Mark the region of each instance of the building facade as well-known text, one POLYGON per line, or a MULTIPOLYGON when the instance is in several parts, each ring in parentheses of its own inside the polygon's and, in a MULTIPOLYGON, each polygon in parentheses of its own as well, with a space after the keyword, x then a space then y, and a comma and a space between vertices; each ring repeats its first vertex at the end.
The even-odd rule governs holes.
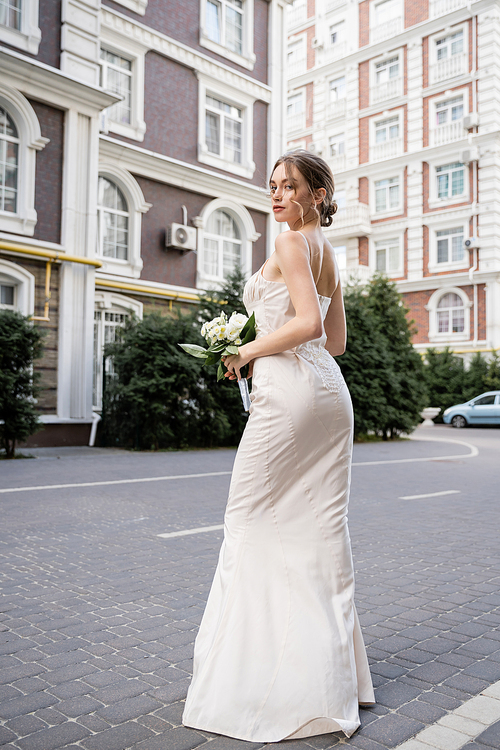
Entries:
POLYGON ((416 324, 415 345, 417 349, 448 346, 467 357, 473 352, 500 349, 500 34, 500 6, 491 0, 296 0, 287 12, 289 85, 287 123, 289 148, 303 147, 322 155, 330 164, 335 176, 339 211, 326 235, 336 248, 344 278, 366 279, 377 270, 395 280, 416 324))
POLYGON ((285 87, 285 0, 109 0, 0 0, 0 307, 28 314, 46 331, 44 358, 38 362, 43 389, 38 403, 45 429, 31 438, 31 444, 85 444, 102 405, 103 349, 131 313, 140 317, 153 310, 166 314, 176 306, 196 305, 199 291, 217 285, 238 264, 249 274, 260 266, 268 254, 276 232, 265 187, 270 166, 284 148, 285 87))

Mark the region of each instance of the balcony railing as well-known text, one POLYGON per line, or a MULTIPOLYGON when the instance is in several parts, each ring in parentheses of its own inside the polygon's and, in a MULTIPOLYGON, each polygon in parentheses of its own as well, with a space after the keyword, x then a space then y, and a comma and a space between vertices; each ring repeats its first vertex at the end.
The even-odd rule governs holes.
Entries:
POLYGON ((327 0, 327 4, 326 11, 329 12, 336 10, 341 7, 345 5, 347 2, 347 0, 327 0))
POLYGON ((338 173, 346 170, 346 154, 341 155, 333 156, 327 158, 327 161, 334 175, 338 173))
POLYGON ((465 136, 465 131, 463 125, 463 118, 454 122, 438 126, 430 130, 430 140, 432 146, 438 146, 447 143, 463 139, 465 136))
POLYGON ((327 120, 335 119, 345 117, 346 113, 346 98, 343 98, 336 101, 328 103, 326 112, 327 120))
POLYGON ((371 88, 371 103, 374 104, 397 97, 402 95, 403 91, 403 79, 399 77, 377 85, 371 88))
POLYGON ((332 226, 326 231, 328 239, 333 239, 353 237, 365 236, 371 233, 371 229, 369 207, 367 204, 359 203, 354 203, 342 209, 338 213, 334 215, 332 226))
POLYGON ((348 52, 347 46, 347 42, 338 42, 325 48, 325 57, 327 61, 336 60, 346 56, 348 52))
POLYGON ((288 134, 305 129, 305 112, 294 114, 288 116, 286 121, 287 125, 287 132, 288 134))
POLYGON ((430 7, 430 17, 433 18, 447 14, 459 8, 466 7, 467 5, 467 0, 431 0, 430 7))
POLYGON ((436 62, 430 65, 430 84, 436 83, 468 73, 468 60, 466 54, 458 54, 436 62))
POLYGON ((382 143, 376 144, 370 147, 370 161, 374 162, 383 160, 397 156, 403 153, 403 139, 401 138, 393 138, 382 143))
POLYGON ((373 44, 393 37, 401 32, 403 28, 402 18, 401 16, 393 19, 388 22, 375 26, 370 29, 370 43, 373 44))
POLYGON ((287 27, 290 28, 297 26, 306 21, 307 17, 307 7, 306 2, 302 4, 297 6, 298 7, 289 6, 287 11, 286 20, 287 27))
POLYGON ((306 57, 302 57, 287 63, 287 75, 289 79, 302 74, 306 72, 307 66, 306 57))

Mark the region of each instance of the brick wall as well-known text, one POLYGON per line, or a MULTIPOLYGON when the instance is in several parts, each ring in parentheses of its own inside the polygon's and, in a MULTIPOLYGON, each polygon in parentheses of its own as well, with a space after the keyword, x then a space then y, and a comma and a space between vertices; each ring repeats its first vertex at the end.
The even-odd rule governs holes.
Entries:
POLYGON ((359 47, 365 46, 369 44, 369 0, 364 0, 359 3, 359 47))
POLYGON ((359 119, 359 164, 367 163, 369 160, 369 117, 364 117, 359 119))
POLYGON ((478 284, 478 340, 486 340, 486 284, 478 284))
POLYGON ((403 293, 403 299, 409 310, 407 317, 409 321, 413 321, 416 330, 412 338, 412 344, 423 343, 428 343, 429 311, 425 308, 431 296, 435 290, 424 290, 422 291, 403 293))
POLYGON ((366 60, 359 64, 359 110, 369 106, 370 100, 370 78, 369 73, 370 65, 370 61, 366 60))
POLYGON ((423 72, 423 88, 428 87, 429 83, 429 37, 425 36, 422 40, 423 72))
POLYGON ((429 17, 429 0, 405 0, 404 19, 405 17, 405 28, 415 25, 424 21, 429 17))
POLYGON ((367 177, 360 177, 359 180, 359 202, 365 204, 369 205, 369 182, 367 177))
POLYGON ((358 241, 358 259, 359 265, 365 266, 369 266, 369 242, 368 237, 360 237, 358 241))
POLYGON ((313 17, 315 14, 315 0, 307 0, 307 18, 313 17))
POLYGON ((429 228, 427 225, 423 225, 423 276, 430 276, 428 268, 429 262, 429 228))
POLYGON ((306 30, 306 39, 307 57, 306 64, 308 70, 314 67, 316 60, 316 52, 312 45, 312 41, 316 35, 315 30, 315 26, 313 25, 306 30))
POLYGON ((268 104, 258 101, 254 103, 253 132, 253 158, 255 165, 255 172, 251 182, 262 187, 267 187, 268 182, 270 175, 267 174, 267 148, 268 140, 267 136, 268 124, 268 104))
POLYGON ((269 3, 265 0, 254 0, 254 52, 257 57, 253 71, 238 66, 226 57, 219 55, 199 44, 200 26, 200 2, 180 0, 170 0, 166 2, 162 0, 150 0, 144 16, 139 15, 112 0, 102 0, 102 4, 141 23, 159 32, 167 35, 210 57, 215 59, 260 81, 266 83, 267 77, 268 19, 269 3))
POLYGON ((64 145, 64 112, 36 101, 30 101, 40 123, 42 136, 49 138, 49 143, 40 151, 36 155, 35 206, 37 213, 37 223, 35 229, 34 238, 56 243, 60 243, 62 190, 63 153, 64 145))
POLYGON ((252 272, 255 273, 262 266, 266 259, 267 233, 267 215, 252 209, 248 209, 254 223, 256 231, 260 233, 260 237, 257 241, 253 243, 252 264, 252 272))

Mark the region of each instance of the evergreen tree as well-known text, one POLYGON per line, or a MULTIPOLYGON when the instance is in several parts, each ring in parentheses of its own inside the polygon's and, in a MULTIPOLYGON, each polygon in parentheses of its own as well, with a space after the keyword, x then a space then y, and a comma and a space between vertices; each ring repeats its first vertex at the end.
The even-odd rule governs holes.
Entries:
MULTIPOLYGON (((464 402, 465 378, 465 371, 463 359, 453 354, 447 346, 443 351, 439 351, 434 348, 429 348, 426 353, 426 364, 424 370, 424 376, 428 400, 430 406, 442 408, 441 414, 447 408, 456 404, 464 402)), ((438 416, 435 421, 442 422, 442 416, 438 416)))
POLYGON ((487 374, 484 380, 485 388, 487 390, 500 390, 500 358, 497 352, 493 352, 488 364, 488 369, 487 374))
POLYGON ((38 418, 35 399, 39 391, 38 382, 40 374, 33 372, 33 361, 42 356, 42 334, 39 328, 35 327, 29 319, 17 312, 6 310, 0 310, 0 421, 0 443, 8 459, 15 458, 16 443, 25 440, 38 429, 40 424, 38 418))
POLYGON ((467 369, 464 371, 462 396, 463 402, 468 401, 481 393, 490 389, 486 382, 488 377, 489 364, 481 352, 476 352, 472 358, 467 369))

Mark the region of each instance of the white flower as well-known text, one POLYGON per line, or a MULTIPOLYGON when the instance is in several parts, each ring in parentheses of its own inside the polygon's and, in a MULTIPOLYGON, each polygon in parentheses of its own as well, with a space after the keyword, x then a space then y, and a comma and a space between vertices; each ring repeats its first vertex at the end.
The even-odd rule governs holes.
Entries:
POLYGON ((233 324, 234 326, 238 326, 240 330, 242 329, 248 320, 248 317, 243 314, 237 313, 233 313, 230 318, 229 322, 233 324))

